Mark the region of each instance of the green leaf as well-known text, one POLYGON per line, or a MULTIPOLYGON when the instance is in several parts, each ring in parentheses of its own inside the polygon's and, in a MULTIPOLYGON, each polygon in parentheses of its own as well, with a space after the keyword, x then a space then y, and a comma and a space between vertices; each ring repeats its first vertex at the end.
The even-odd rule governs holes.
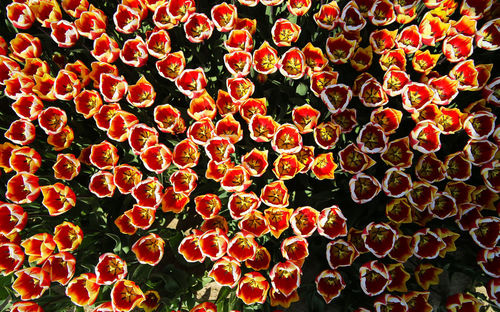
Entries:
POLYGON ((303 83, 301 83, 297 86, 296 91, 296 93, 299 95, 303 96, 307 93, 309 89, 307 85, 303 83))
POLYGON ((115 248, 114 246, 113 251, 115 254, 119 254, 122 249, 122 245, 120 237, 115 234, 109 233, 105 233, 105 235, 111 238, 115 243, 115 248))

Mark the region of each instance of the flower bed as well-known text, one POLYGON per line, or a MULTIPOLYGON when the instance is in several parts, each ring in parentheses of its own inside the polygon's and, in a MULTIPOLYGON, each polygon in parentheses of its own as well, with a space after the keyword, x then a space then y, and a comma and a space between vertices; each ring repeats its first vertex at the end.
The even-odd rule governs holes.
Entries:
POLYGON ((15 311, 63 311, 73 307, 87 311, 274 311, 278 309, 321 311, 475 311, 500 308, 499 143, 500 77, 495 76, 500 38, 500 5, 493 1, 451 0, 377 1, 247 0, 232 1, 156 0, 91 1, 67 0, 29 0, 10 2, 2 12, 0 47, 0 126, 6 141, 0 145, 1 191, 0 224, 0 308, 15 311), (220 287, 217 298, 205 301, 195 294, 214 281, 220 287))

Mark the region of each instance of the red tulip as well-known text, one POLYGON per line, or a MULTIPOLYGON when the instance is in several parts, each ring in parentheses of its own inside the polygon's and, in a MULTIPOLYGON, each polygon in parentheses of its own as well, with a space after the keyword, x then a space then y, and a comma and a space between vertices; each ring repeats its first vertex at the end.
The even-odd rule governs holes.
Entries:
POLYGON ((412 236, 408 236, 399 234, 394 244, 394 245, 389 254, 389 257, 394 260, 400 262, 398 263, 403 263, 407 261, 413 254, 412 241, 413 240, 412 236))
POLYGON ((356 249, 353 244, 342 239, 336 239, 328 243, 326 247, 326 256, 329 266, 334 270, 340 267, 348 267, 352 265, 354 261, 359 255, 359 253, 356 249))
POLYGON ((405 51, 401 48, 396 48, 398 49, 393 49, 383 53, 379 60, 380 67, 385 71, 392 70, 406 71, 406 66, 407 60, 405 51))
POLYGON ((135 67, 140 67, 144 66, 147 62, 148 58, 148 54, 147 45, 141 37, 138 36, 133 39, 129 39, 124 43, 122 48, 120 52, 120 60, 127 65, 135 67))
POLYGON ((214 99, 210 96, 206 90, 203 90, 201 96, 191 99, 188 111, 188 115, 193 119, 197 121, 205 118, 214 119, 217 112, 217 110, 214 99))
POLYGON ((207 219, 212 217, 218 214, 221 209, 221 202, 218 196, 214 194, 206 194, 198 196, 194 199, 195 203, 195 209, 197 213, 201 215, 203 219, 207 219))
POLYGON ((274 43, 279 47, 288 46, 292 43, 297 41, 300 35, 301 30, 300 26, 282 18, 276 20, 272 28, 271 32, 274 43))
POLYGON ((255 88, 254 84, 247 78, 228 78, 226 81, 226 86, 229 94, 234 102, 240 103, 250 98, 254 92, 255 88))
POLYGON ((112 302, 110 301, 106 302, 105 302, 99 305, 91 311, 94 312, 113 312, 115 311, 112 305, 112 302))
POLYGON ((227 192, 243 192, 252 184, 252 180, 250 180, 250 175, 243 166, 239 165, 227 170, 224 176, 220 182, 223 189, 227 192))
POLYGON ((161 132, 171 133, 173 134, 181 122, 180 121, 182 118, 179 110, 178 110, 169 104, 162 104, 164 105, 159 105, 155 107, 154 112, 154 119, 158 127, 161 132))
POLYGON ((22 231, 26 225, 27 221, 27 214, 21 206, 4 202, 0 202, 0 235, 8 236, 14 233, 17 233, 22 231))
POLYGON ((329 37, 326 42, 326 52, 329 59, 333 64, 343 64, 347 63, 352 56, 356 47, 357 41, 346 39, 343 33, 334 37, 329 37))
POLYGON ((38 177, 29 173, 23 172, 17 174, 10 178, 7 184, 7 191, 5 195, 7 199, 17 204, 21 204, 30 203, 34 201, 39 196, 40 192, 40 188, 38 182, 38 177))
POLYGON ((36 265, 43 264, 46 259, 52 254, 56 246, 53 236, 47 233, 38 233, 28 238, 21 243, 21 245, 24 249, 25 254, 29 257, 28 261, 31 263, 36 262, 36 265))
POLYGON ((44 263, 42 269, 48 273, 51 282, 57 282, 64 286, 68 283, 73 276, 75 272, 76 266, 76 260, 72 254, 68 252, 59 252, 61 253, 51 255, 44 263))
POLYGON ((145 296, 141 289, 133 281, 122 279, 115 283, 111 291, 111 299, 113 307, 116 311, 129 311, 133 310, 136 306, 140 304, 145 300, 145 296))
POLYGON ((472 55, 473 51, 473 39, 471 36, 467 36, 460 34, 453 36, 449 36, 444 40, 442 50, 443 48, 443 53, 446 57, 449 62, 455 63, 460 62, 465 60, 472 55))
POLYGON ((161 260, 163 258, 165 242, 160 236, 154 233, 142 237, 133 244, 132 249, 137 258, 140 263, 144 264, 148 264, 154 266, 158 264, 161 260))
POLYGON ((243 167, 249 172, 252 177, 257 177, 262 176, 265 172, 268 166, 268 151, 266 150, 262 151, 255 148, 249 152, 242 156, 241 161, 243 167))
POLYGON ((244 217, 240 220, 238 224, 238 228, 244 233, 249 233, 255 236, 255 237, 259 237, 269 232, 269 223, 265 217, 263 213, 257 210, 253 210, 249 213, 244 215, 244 217))
POLYGON ((404 168, 410 167, 412 165, 413 153, 409 148, 409 140, 407 136, 403 138, 399 139, 389 142, 386 150, 381 154, 381 158, 387 165, 395 167, 404 168))
POLYGON ((220 258, 225 255, 228 247, 229 240, 225 233, 223 233, 218 227, 214 230, 210 230, 202 234, 199 238, 199 248, 204 256, 208 256, 212 261, 214 261, 220 258))
POLYGON ((268 184, 262 188, 260 198, 262 202, 269 206, 274 207, 287 207, 289 203, 289 195, 288 190, 283 182, 284 181, 275 181, 269 184, 268 184))
POLYGON ((191 141, 197 145, 201 145, 203 146, 207 145, 209 140, 216 134, 214 132, 215 126, 210 118, 203 118, 198 121, 194 122, 187 130, 187 138, 191 141))
POLYGON ((234 288, 237 284, 241 276, 240 262, 228 256, 224 256, 213 264, 213 266, 208 275, 214 279, 216 283, 222 286, 228 286, 234 288))
POLYGON ((81 14, 85 11, 89 9, 89 2, 86 0, 82 1, 72 0, 64 0, 60 3, 64 11, 72 17, 75 18, 79 18, 81 14))
POLYGON ((16 295, 21 297, 21 300, 31 300, 36 299, 41 297, 45 291, 49 288, 50 284, 50 277, 48 273, 44 271, 39 267, 30 267, 20 270, 18 270, 15 274, 17 278, 12 284, 12 287, 16 294, 16 295))
POLYGON ((129 85, 128 92, 126 98, 128 102, 134 106, 139 108, 143 108, 152 106, 154 102, 156 97, 156 93, 153 86, 148 82, 144 76, 141 76, 135 85, 129 85))
POLYGON ((95 173, 95 174, 91 176, 89 186, 89 190, 95 195, 100 198, 108 197, 112 197, 114 193, 116 187, 113 181, 114 175, 107 171, 100 171, 95 173))
POLYGON ((322 90, 320 95, 323 102, 327 107, 329 111, 335 114, 346 109, 352 98, 353 93, 349 86, 342 84, 334 84, 334 83, 327 86, 322 90))
POLYGON ((126 5, 120 4, 117 7, 116 11, 113 16, 113 20, 115 25, 116 32, 117 31, 124 34, 131 34, 135 32, 139 28, 142 18, 139 12, 126 5))
POLYGON ((280 180, 288 180, 293 178, 298 173, 302 170, 302 164, 298 160, 296 156, 292 154, 280 154, 273 164, 274 166, 272 170, 276 177, 280 180))
POLYGON ((423 50, 420 50, 416 51, 412 60, 413 69, 421 73, 428 74, 430 73, 432 69, 436 66, 439 59, 441 55, 439 54, 432 54, 428 51, 430 50, 421 51, 423 50))
POLYGON ((237 232, 234 236, 229 242, 227 248, 227 254, 233 258, 241 262, 254 258, 258 245, 254 238, 254 235, 249 233, 237 232))
POLYGON ((361 151, 354 143, 349 144, 349 145, 339 152, 340 162, 340 166, 343 170, 352 174, 356 174, 365 170, 369 168, 375 164, 375 161, 366 154, 361 151))
POLYGON ((424 228, 416 232, 413 236, 412 243, 413 249, 413 253, 417 258, 422 259, 433 259, 437 257, 442 249, 446 247, 446 245, 440 236, 428 228, 424 228))
POLYGON ((167 54, 165 58, 156 62, 156 67, 159 74, 163 77, 169 79, 167 80, 175 81, 178 76, 184 71, 186 65, 186 61, 184 55, 182 51, 167 54))
POLYGON ((172 153, 165 145, 161 144, 156 144, 145 149, 140 155, 141 160, 142 160, 145 167, 149 170, 158 174, 160 174, 166 170, 167 170, 171 163, 172 159, 172 153))
POLYGON ((450 29, 450 23, 446 23, 441 17, 433 15, 432 12, 427 12, 423 17, 419 25, 419 31, 422 37, 422 43, 426 45, 432 46, 436 46, 436 42, 437 43, 445 39, 450 29))
POLYGON ((65 20, 60 20, 50 24, 51 30, 51 36, 53 40, 57 43, 59 47, 65 48, 69 48, 75 45, 79 38, 79 34, 75 25, 72 23, 65 20))
POLYGON ((255 272, 246 273, 239 281, 236 296, 239 298, 247 305, 254 303, 264 303, 266 299, 267 293, 269 289, 269 283, 261 273, 255 272))
POLYGON ((365 124, 359 133, 356 142, 361 151, 368 153, 383 153, 387 148, 387 138, 385 134, 384 129, 378 124, 372 122, 365 124))
POLYGON ((494 249, 500 239, 500 219, 497 217, 485 217, 476 219, 475 224, 469 231, 470 234, 475 243, 482 248, 487 249, 494 249))
POLYGON ((380 294, 384 291, 391 280, 387 267, 383 264, 376 260, 363 264, 360 268, 360 279, 361 287, 363 291, 366 295, 373 296, 380 294))
POLYGON ((171 211, 175 213, 180 213, 184 208, 190 200, 188 196, 182 193, 175 193, 173 187, 171 186, 166 188, 163 196, 161 205, 162 207, 162 211, 165 212, 171 211))
POLYGON ((252 34, 248 30, 242 29, 233 29, 229 34, 228 39, 224 42, 224 46, 228 52, 240 51, 244 51, 249 52, 253 49, 254 45, 252 34))
POLYGON ((35 17, 33 13, 28 4, 23 3, 13 2, 6 6, 7 13, 7 17, 14 27, 21 29, 30 29, 33 24, 35 20, 35 17))
POLYGON ((213 6, 211 10, 211 16, 217 30, 223 32, 227 32, 233 29, 237 16, 237 7, 234 5, 223 2, 223 3, 213 6))
POLYGON ((194 13, 189 16, 187 20, 184 24, 184 29, 187 38, 190 42, 194 43, 198 43, 202 42, 211 37, 214 27, 214 23, 204 14, 194 13))
MULTIPOLYGON (((206 256, 202 252, 200 248, 199 236, 196 232, 192 234, 187 236, 179 243, 178 252, 183 256, 186 261, 191 262, 203 262, 206 256)), ((212 230, 215 231, 217 230, 212 230)))
POLYGON ((116 165, 118 161, 119 157, 117 153, 117 148, 113 145, 107 141, 100 142, 102 143, 92 145, 90 155, 90 162, 99 169, 104 170, 113 169, 116 165))
POLYGON ((307 69, 306 61, 304 53, 299 49, 295 47, 292 47, 283 54, 281 58, 278 62, 277 66, 279 69, 281 74, 286 77, 292 79, 298 79, 302 78, 305 74, 307 69))
POLYGON ((156 210, 155 208, 149 208, 140 206, 136 204, 130 209, 124 212, 124 215, 129 218, 131 225, 136 228, 145 229, 149 229, 155 220, 156 210))
POLYGON ((169 15, 169 16, 173 17, 176 21, 183 23, 185 23, 188 18, 192 13, 196 11, 195 2, 194 0, 171 0, 173 1, 169 1, 167 8, 169 15))
POLYGON ((276 121, 270 116, 264 116, 259 113, 255 113, 249 121, 248 126, 250 132, 250 136, 254 141, 259 142, 267 142, 271 140, 278 129, 278 125, 276 121))
POLYGON ((11 311, 14 312, 43 312, 43 309, 39 305, 34 302, 30 301, 21 301, 14 303, 11 307, 11 311))
POLYGON ((498 34, 498 26, 500 22, 500 19, 496 18, 498 19, 493 19, 485 23, 476 33, 475 37, 476 45, 481 48, 486 50, 493 51, 498 50, 500 46, 500 40, 498 34))
POLYGON ((403 49, 406 54, 410 54, 414 53, 419 50, 422 45, 422 36, 419 31, 416 25, 412 25, 404 28, 398 35, 396 39, 396 43, 397 47, 403 49))
POLYGON ((346 285, 341 275, 338 271, 332 270, 324 270, 317 276, 315 280, 316 288, 317 292, 321 295, 327 304, 328 304, 334 299, 339 296, 341 292, 345 287, 346 285))
POLYGON ((366 226, 361 236, 367 249, 378 258, 382 258, 389 254, 393 247, 397 238, 397 234, 395 230, 389 225, 385 223, 378 223, 372 222, 366 226))
POLYGON ((402 297, 394 295, 388 294, 383 294, 385 295, 380 295, 374 302, 374 306, 376 311, 379 312, 384 311, 387 309, 391 311, 396 311, 407 312, 408 310, 408 306, 406 302, 402 297))
POLYGON ((157 178, 153 177, 149 177, 142 181, 135 186, 131 191, 132 196, 136 199, 138 205, 143 207, 150 208, 154 208, 158 207, 161 203, 162 198, 163 194, 163 186, 157 178))
POLYGON ((60 252, 67 251, 72 251, 77 249, 81 243, 83 239, 83 232, 80 227, 70 222, 64 221, 64 222, 56 226, 54 230, 54 234, 53 238, 60 252))
POLYGON ((328 239, 332 240, 338 237, 347 235, 347 226, 346 222, 347 220, 342 213, 341 209, 336 205, 330 206, 332 207, 325 208, 321 211, 317 221, 318 233, 323 236, 328 238, 328 239))
MULTIPOLYGON (((217 110, 222 117, 228 114, 233 114, 239 112, 240 103, 235 103, 232 99, 228 92, 220 89, 219 88, 216 103, 217 110)), ((225 55, 225 63, 226 67, 233 75, 236 74, 239 78, 238 72, 231 72, 233 69, 228 68, 228 66, 235 66, 234 70, 240 70, 236 68, 239 67, 238 63, 232 63, 229 65, 227 62, 237 61, 237 57, 232 57, 231 54, 247 53, 242 51, 236 51, 229 54, 225 55), (226 59, 226 55, 229 57, 226 59)), ((247 70, 243 68, 239 69, 247 70)), ((242 65, 245 66, 247 65, 242 65)))
POLYGON ((95 40, 96 39, 106 32, 107 21, 107 17, 104 12, 99 9, 95 8, 93 4, 91 4, 88 10, 81 13, 80 17, 75 21, 75 25, 80 35, 86 37, 91 40, 95 40))
POLYGON ((19 270, 24 263, 25 255, 21 247, 14 243, 0 243, 0 273, 3 277, 11 274, 11 273, 19 270))
POLYGON ((300 281, 301 269, 291 261, 277 263, 271 270, 269 274, 273 288, 277 290, 282 294, 286 296, 290 296, 300 285, 300 281))
POLYGON ((451 79, 458 81, 458 90, 462 91, 466 90, 470 90, 478 87, 479 83, 478 82, 478 77, 479 73, 474 64, 474 60, 463 60, 455 65, 451 70, 448 75, 449 75, 451 79))
POLYGON ((259 198, 252 192, 251 193, 239 192, 234 192, 229 198, 228 202, 228 206, 231 217, 235 220, 239 220, 250 213, 254 210, 257 209, 260 204, 259 198))
POLYGON ((428 263, 422 263, 415 268, 414 273, 415 278, 419 286, 423 288, 424 290, 428 290, 431 285, 435 285, 439 284, 439 276, 443 271, 442 269, 434 266, 428 263))
POLYGON ((484 165, 488 163, 493 160, 494 156, 498 150, 498 146, 491 142, 487 140, 476 140, 470 139, 464 148, 464 154, 467 160, 469 160, 472 164, 477 166, 484 165))
POLYGON ((287 3, 287 8, 290 13, 296 16, 302 16, 308 12, 312 5, 312 0, 289 0, 287 3))
POLYGON ((296 127, 290 124, 282 124, 276 131, 273 138, 272 143, 273 150, 274 150, 281 154, 287 153, 290 154, 299 152, 301 149, 303 144, 302 141, 302 137, 300 133, 296 127))
POLYGON ((276 49, 272 48, 266 40, 258 49, 254 51, 253 56, 253 67, 256 72, 263 74, 270 74, 276 72, 278 68, 275 66, 279 63, 279 58, 276 49))
POLYGON ((180 92, 187 96, 191 99, 195 98, 201 95, 205 90, 207 84, 207 80, 204 72, 202 68, 198 68, 196 69, 187 69, 182 72, 176 80, 175 83, 180 92))
MULTIPOLYGON (((209 230, 213 230, 217 228, 221 229, 224 233, 228 233, 229 230, 227 221, 223 216, 217 215, 210 218, 204 220, 200 227, 201 232, 205 232, 209 230)), ((240 224, 238 228, 241 228, 240 224)))
POLYGON ((435 198, 433 202, 429 206, 429 211, 437 218, 443 220, 447 218, 452 217, 456 215, 458 211, 455 199, 449 194, 445 192, 437 193, 435 198))
POLYGON ((131 166, 127 164, 123 164, 113 168, 113 182, 122 194, 126 194, 130 193, 135 186, 142 180, 142 172, 135 167, 131 166))
POLYGON ((358 31, 362 30, 366 25, 366 21, 360 12, 359 7, 355 1, 351 1, 345 5, 342 11, 342 13, 339 19, 339 22, 345 32, 349 32, 358 31))
POLYGON ((16 171, 17 173, 24 172, 32 174, 35 174, 38 169, 40 168, 42 159, 39 153, 34 149, 28 146, 20 147, 12 150, 9 160, 10 168, 16 171))
POLYGON ((65 185, 61 183, 56 183, 53 185, 45 185, 40 188, 43 195, 43 199, 42 204, 46 207, 48 211, 50 216, 56 216, 65 213, 76 205, 76 195, 70 187, 65 185))
POLYGON ((494 278, 500 278, 500 265, 499 267, 500 259, 500 247, 499 246, 489 249, 482 249, 478 254, 476 259, 478 264, 485 273, 490 276, 494 278))
POLYGON ((446 301, 446 310, 449 312, 467 312, 465 311, 478 312, 483 304, 480 301, 470 294, 466 293, 458 293, 448 297, 446 301))
POLYGON ((246 266, 256 271, 263 270, 267 270, 269 267, 269 263, 270 265, 271 258, 270 254, 266 248, 262 246, 258 246, 253 259, 248 259, 250 260, 245 261, 246 266))
POLYGON ((340 13, 340 8, 336 2, 329 2, 331 3, 326 3, 321 6, 318 12, 314 14, 313 18, 317 25, 321 28, 328 30, 332 30, 336 27, 340 13))
POLYGON ((150 55, 159 59, 164 59, 170 53, 171 49, 171 40, 169 35, 167 31, 163 29, 161 29, 151 33, 147 39, 146 43, 147 45, 147 49, 150 55))
POLYGON ((75 104, 75 108, 78 113, 82 114, 85 119, 88 119, 94 116, 100 109, 102 105, 102 98, 97 90, 82 90, 73 100, 75 104))
POLYGON ((14 39, 10 40, 10 47, 12 52, 12 56, 17 59, 24 61, 29 58, 37 58, 41 56, 42 50, 40 39, 31 35, 27 33, 17 33, 14 39))
POLYGON ((410 141, 412 148, 423 153, 429 153, 437 151, 441 148, 441 144, 439 136, 441 131, 434 122, 425 120, 418 123, 413 129, 410 134, 410 141))
POLYGON ((404 293, 403 296, 404 300, 407 302, 408 308, 408 312, 415 312, 419 311, 426 312, 430 312, 434 309, 433 308, 428 302, 429 294, 431 293, 427 292, 409 291, 411 292, 404 293))

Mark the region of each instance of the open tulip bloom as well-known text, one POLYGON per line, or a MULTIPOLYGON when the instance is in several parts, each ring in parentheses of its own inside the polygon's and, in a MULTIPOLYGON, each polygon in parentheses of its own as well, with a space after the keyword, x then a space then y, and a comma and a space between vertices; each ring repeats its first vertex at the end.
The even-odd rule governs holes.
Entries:
POLYGON ((500 309, 500 75, 500 2, 491 0, 357 0, 335 1, 293 0, 131 0, 109 1, 71 0, 6 0, 0 15, 0 249, 0 308, 15 312, 67 311, 77 309, 94 312, 247 311, 326 311, 475 312, 500 309))

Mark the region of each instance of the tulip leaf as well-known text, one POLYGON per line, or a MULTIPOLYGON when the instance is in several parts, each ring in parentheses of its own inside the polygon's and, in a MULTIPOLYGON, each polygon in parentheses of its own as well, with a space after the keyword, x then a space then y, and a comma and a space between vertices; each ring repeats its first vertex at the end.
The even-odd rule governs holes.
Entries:
POLYGON ((307 92, 309 89, 307 85, 303 83, 301 83, 297 86, 296 91, 296 93, 301 96, 304 96, 307 92))
POLYGON ((105 235, 111 238, 115 243, 115 248, 114 246, 113 251, 115 254, 119 254, 122 249, 122 245, 120 237, 115 234, 109 233, 109 232, 105 234, 105 235))

